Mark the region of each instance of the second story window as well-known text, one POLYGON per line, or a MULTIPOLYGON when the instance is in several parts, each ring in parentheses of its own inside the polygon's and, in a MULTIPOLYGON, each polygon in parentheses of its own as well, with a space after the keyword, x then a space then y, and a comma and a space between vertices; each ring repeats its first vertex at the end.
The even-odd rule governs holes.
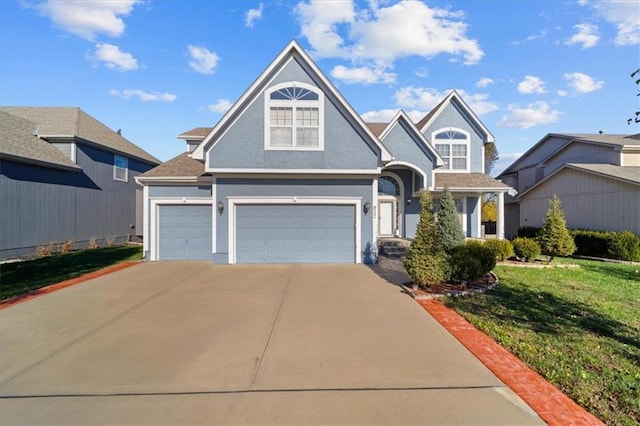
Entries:
POLYGON ((301 83, 288 83, 279 85, 266 93, 265 104, 265 148, 271 150, 323 150, 323 119, 322 96, 314 87, 301 83))
POLYGON ((434 145, 436 149, 445 162, 443 170, 460 171, 469 171, 469 137, 467 133, 456 129, 449 128, 440 130, 435 132, 432 139, 434 145))
POLYGON ((125 157, 117 155, 114 155, 114 170, 113 179, 119 181, 128 182, 128 159, 125 157))

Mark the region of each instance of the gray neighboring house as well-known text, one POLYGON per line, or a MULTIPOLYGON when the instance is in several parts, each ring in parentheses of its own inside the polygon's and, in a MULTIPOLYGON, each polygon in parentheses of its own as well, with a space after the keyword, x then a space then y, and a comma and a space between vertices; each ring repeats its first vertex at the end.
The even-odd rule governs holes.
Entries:
POLYGON ((76 247, 87 246, 92 238, 103 244, 105 239, 113 239, 118 243, 127 241, 131 237, 142 234, 142 189, 135 183, 135 177, 155 167, 160 161, 80 109, 71 107, 0 107, 0 259, 34 254, 38 246, 72 240, 76 247))
POLYGON ((518 191, 517 197, 507 197, 505 206, 506 234, 513 237, 520 226, 542 227, 549 200, 555 193, 560 197, 569 228, 609 231, 631 231, 640 236, 640 135, 568 134, 548 134, 500 174, 498 178, 518 191))
POLYGON ((419 197, 423 190, 434 191, 436 208, 440 193, 446 184, 453 193, 464 230, 469 237, 481 237, 481 198, 483 193, 498 193, 500 229, 502 224, 502 200, 509 187, 484 174, 484 145, 494 138, 456 91, 452 92, 420 122, 414 123, 400 110, 390 123, 365 123, 300 46, 293 40, 263 72, 215 126, 192 129, 177 137, 187 142, 186 152, 137 178, 144 187, 144 251, 148 260, 196 259, 211 260, 217 264, 313 262, 371 263, 376 260, 378 239, 384 237, 413 237, 420 213, 419 197))

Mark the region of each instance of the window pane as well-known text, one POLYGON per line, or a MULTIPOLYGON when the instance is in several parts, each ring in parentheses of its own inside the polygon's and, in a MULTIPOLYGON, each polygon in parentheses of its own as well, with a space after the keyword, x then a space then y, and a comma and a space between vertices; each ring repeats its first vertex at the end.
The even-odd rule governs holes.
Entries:
POLYGON ((450 145, 448 144, 436 144, 436 149, 440 155, 444 157, 448 157, 450 154, 450 145))
POLYGON ((319 122, 319 116, 317 108, 296 108, 296 126, 318 126, 319 122))
POLYGON ((273 125, 285 126, 289 126, 293 125, 293 119, 292 121, 293 113, 292 108, 282 107, 272 107, 270 110, 270 124, 273 125))
POLYGON ((318 128, 296 128, 296 146, 318 146, 318 128))
POLYGON ((440 199, 434 199, 432 203, 433 207, 433 211, 436 215, 439 212, 440 208, 440 199))
POLYGON ((452 161, 452 167, 450 167, 454 170, 464 170, 467 168, 466 165, 466 158, 453 158, 452 161))
POLYGON ((400 195, 400 190, 399 186, 395 180, 386 176, 381 176, 378 181, 378 193, 386 195, 400 195))
POLYGON ((462 199, 454 199, 454 201, 456 208, 457 212, 461 214, 463 213, 463 203, 462 199))
POLYGON ((117 167, 115 170, 115 179, 124 181, 126 178, 126 169, 117 167))
POLYGON ((452 147, 452 154, 453 156, 462 157, 466 157, 467 153, 467 148, 466 144, 453 144, 452 147))
POLYGON ((115 160, 114 163, 116 167, 127 168, 127 158, 119 156, 115 156, 115 160))
POLYGON ((288 147, 292 146, 293 142, 292 137, 292 129, 290 128, 272 127, 270 130, 270 145, 280 147, 288 147))

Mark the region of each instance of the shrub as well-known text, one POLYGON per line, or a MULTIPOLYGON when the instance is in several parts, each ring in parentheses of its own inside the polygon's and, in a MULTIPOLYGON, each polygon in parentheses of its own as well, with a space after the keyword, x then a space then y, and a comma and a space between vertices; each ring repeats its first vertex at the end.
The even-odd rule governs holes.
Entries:
POLYGON ((421 209, 416 235, 409 248, 403 262, 405 270, 415 285, 422 286, 427 286, 439 283, 446 279, 448 270, 447 257, 442 247, 434 216, 431 195, 429 191, 423 191, 420 199, 421 209))
POLYGON ((105 241, 107 247, 111 247, 115 245, 116 237, 114 236, 110 237, 108 237, 105 241))
POLYGON ((445 186, 440 203, 440 211, 438 212, 437 225, 439 235, 445 252, 450 253, 453 248, 465 243, 465 235, 458 214, 455 203, 448 186, 445 186))
POLYGON ((49 256, 56 253, 56 245, 52 242, 48 244, 39 245, 36 249, 36 256, 39 257, 44 257, 49 256))
POLYGON ((519 258, 529 262, 533 261, 541 253, 541 249, 538 243, 534 240, 530 238, 520 238, 520 237, 513 240, 513 247, 515 255, 519 258))
POLYGON ((640 237, 629 231, 610 233, 612 234, 609 241, 608 253, 615 258, 627 261, 640 261, 640 237))
POLYGON ((490 250, 498 261, 503 261, 514 255, 513 244, 508 240, 494 239, 490 239, 485 241, 485 247, 490 250))
POLYGON ((58 252, 61 253, 67 253, 73 250, 74 246, 74 242, 73 240, 69 240, 65 242, 64 242, 59 245, 58 252))
POLYGON ((458 281, 464 281, 470 283, 476 281, 494 268, 496 264, 496 258, 492 250, 487 247, 483 244, 478 242, 470 242, 466 244, 458 246, 453 248, 449 259, 451 271, 451 279, 458 281))
POLYGON ((517 236, 518 237, 535 239, 538 238, 541 233, 542 229, 543 228, 528 226, 523 226, 518 229, 517 236))
POLYGON ((99 246, 98 242, 96 237, 91 237, 89 240, 88 244, 88 248, 91 249, 97 249, 99 246))
POLYGON ((564 213, 561 207, 561 201, 555 193, 549 201, 549 207, 546 213, 542 230, 538 239, 543 254, 548 255, 548 263, 552 262, 553 258, 557 256, 568 256, 574 253, 576 250, 574 239, 567 228, 564 213))

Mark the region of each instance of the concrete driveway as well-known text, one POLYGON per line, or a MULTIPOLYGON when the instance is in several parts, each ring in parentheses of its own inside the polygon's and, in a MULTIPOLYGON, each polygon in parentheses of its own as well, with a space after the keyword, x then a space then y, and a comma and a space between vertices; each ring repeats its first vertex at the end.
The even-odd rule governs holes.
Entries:
POLYGON ((0 311, 0 424, 343 424, 453 424, 492 425, 543 424, 539 417, 408 296, 363 265, 321 265, 215 266, 206 262, 145 263, 0 311))

